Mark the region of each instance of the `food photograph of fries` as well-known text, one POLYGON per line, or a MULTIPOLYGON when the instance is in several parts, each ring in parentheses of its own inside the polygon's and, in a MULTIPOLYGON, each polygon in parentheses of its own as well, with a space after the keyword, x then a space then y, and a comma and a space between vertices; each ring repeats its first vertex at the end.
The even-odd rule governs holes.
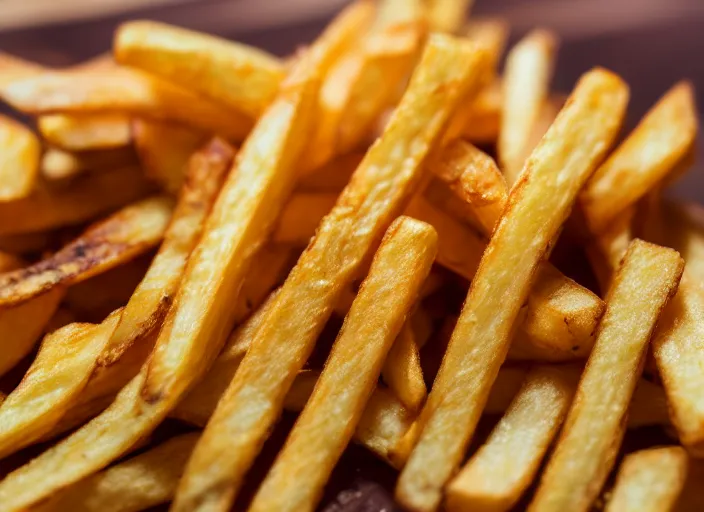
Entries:
POLYGON ((617 34, 652 28, 662 10, 704 23, 704 4, 692 1, 573 0, 571 16, 564 1, 378 0, 243 0, 65 3, 8 1, 0 10, 0 511, 347 512, 704 511, 704 205, 704 184, 696 153, 699 128, 697 66, 674 65, 638 75, 628 61, 617 34))

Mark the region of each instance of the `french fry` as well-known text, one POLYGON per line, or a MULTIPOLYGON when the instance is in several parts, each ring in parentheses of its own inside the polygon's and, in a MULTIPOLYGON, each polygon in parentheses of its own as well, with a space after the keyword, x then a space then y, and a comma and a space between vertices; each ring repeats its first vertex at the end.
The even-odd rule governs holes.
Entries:
POLYGON ((26 465, 8 475, 0 484, 0 501, 8 511, 21 509, 51 496, 54 492, 98 471, 123 454, 158 425, 176 405, 190 385, 203 375, 214 359, 232 326, 230 297, 236 296, 256 250, 264 241, 295 179, 294 165, 301 153, 314 116, 313 102, 316 97, 320 68, 336 48, 329 29, 296 66, 274 102, 260 119, 243 147, 207 221, 204 231, 185 268, 179 290, 160 331, 152 353, 138 375, 123 388, 109 407, 94 419, 26 465))
POLYGON ((0 203, 0 218, 13 220, 0 224, 0 236, 36 232, 84 222, 102 214, 107 213, 143 197, 150 192, 151 186, 144 178, 139 168, 128 167, 97 173, 90 173, 79 177, 64 189, 54 190, 44 187, 37 188, 30 196, 16 201, 0 203))
POLYGON ((675 506, 685 483, 687 474, 688 460, 686 451, 677 445, 669 447, 654 448, 633 453, 625 457, 620 467, 614 488, 606 507, 606 512, 656 512, 675 510, 675 506))
POLYGON ((503 82, 502 120, 497 145, 497 150, 501 167, 505 174, 507 183, 511 186, 517 181, 526 159, 530 154, 532 148, 528 147, 532 132, 549 94, 549 88, 553 70, 558 37, 549 31, 539 29, 531 32, 508 53, 503 82))
POLYGON ((499 18, 479 18, 473 17, 463 28, 461 31, 466 38, 485 48, 489 54, 489 67, 495 75, 498 63, 504 52, 508 38, 510 27, 506 20, 499 18))
POLYGON ((468 104, 466 108, 470 109, 470 114, 467 116, 465 124, 462 130, 462 136, 473 143, 482 144, 492 144, 497 141, 501 127, 503 92, 501 84, 497 79, 480 90, 475 99, 468 104))
POLYGON ((335 193, 298 193, 293 195, 286 205, 277 221, 272 238, 276 242, 284 244, 290 244, 306 246, 315 233, 316 229, 325 215, 332 209, 336 202, 339 194, 335 193))
POLYGON ((349 181, 352 174, 364 157, 364 153, 352 152, 337 157, 322 167, 302 178, 299 183, 298 190, 305 193, 313 192, 320 193, 338 193, 342 191, 349 181))
POLYGON ((676 251, 636 240, 630 246, 623 263, 614 279, 607 298, 607 311, 600 325, 596 343, 580 381, 575 397, 560 438, 544 472, 529 510, 536 511, 588 510, 613 466, 624 432, 629 403, 641 373, 648 344, 662 310, 676 290, 685 264, 676 251))
POLYGON ((581 77, 565 108, 526 163, 526 171, 512 190, 506 210, 485 252, 427 402, 421 414, 418 441, 399 479, 396 490, 396 499, 409 510, 435 510, 440 503, 443 488, 459 464, 486 402, 491 385, 508 350, 514 323, 528 295, 540 261, 568 215, 577 192, 598 164, 615 138, 620 126, 628 96, 627 86, 616 76, 604 70, 596 69, 581 77))
POLYGON ((244 113, 253 118, 257 118, 275 97, 285 73, 284 68, 277 58, 258 49, 205 34, 153 21, 131 21, 121 25, 116 32, 113 48, 115 60, 120 64, 137 68, 182 86, 236 111, 244 113))
POLYGON ((68 151, 80 151, 118 148, 129 145, 132 139, 129 116, 121 113, 97 113, 93 114, 52 114, 39 116, 37 122, 38 130, 46 141, 55 146, 68 151))
POLYGON ((58 181, 71 179, 85 172, 100 171, 128 166, 136 164, 136 157, 132 148, 119 148, 107 150, 90 151, 75 153, 56 148, 48 148, 42 156, 39 167, 42 177, 48 181, 58 181))
POLYGON ((410 410, 416 412, 420 409, 427 395, 427 391, 420 362, 420 354, 413 330, 409 321, 403 327, 388 353, 382 371, 382 377, 386 383, 406 407, 410 410))
POLYGON ((87 382, 96 359, 115 328, 122 312, 118 309, 100 325, 86 324, 70 324, 45 337, 35 359, 19 385, 7 398, 0 408, 0 457, 5 457, 33 443, 49 432, 58 421, 68 406, 87 382))
POLYGON ((5 86, 15 80, 22 78, 34 76, 42 73, 46 68, 37 64, 4 52, 0 52, 0 96, 1 98, 5 86))
POLYGON ((668 91, 644 117, 636 128, 597 171, 591 178, 580 197, 581 208, 590 231, 594 234, 599 234, 612 224, 615 217, 646 194, 650 189, 667 176, 687 153, 694 142, 698 127, 697 113, 692 86, 686 82, 681 82, 668 91))
POLYGON ((208 135, 188 127, 172 123, 143 119, 135 119, 133 125, 134 144, 142 167, 147 176, 158 183, 165 190, 174 194, 179 191, 183 183, 188 166, 189 159, 197 149, 201 147, 208 139, 208 135))
POLYGON ((38 175, 40 152, 41 150, 39 140, 33 132, 20 123, 4 115, 0 115, 0 159, 0 202, 16 200, 26 197, 32 192, 38 175))
POLYGON ((586 246, 586 252, 600 287, 602 291, 606 292, 610 285, 613 275, 617 270, 621 260, 627 249, 630 242, 634 237, 632 226, 634 216, 636 212, 635 208, 628 208, 620 213, 612 220, 611 225, 601 233, 594 236, 590 243, 586 246))
POLYGON ((572 368, 542 366, 531 371, 508 409, 487 440, 449 484, 447 490, 447 510, 452 511, 471 510, 494 511, 504 511, 512 508, 533 480, 553 439, 557 434, 571 402, 579 374, 572 368))
POLYGON ((662 217, 653 219, 649 216, 645 221, 651 224, 659 221, 664 223, 660 236, 654 242, 666 245, 678 250, 687 263, 687 273, 700 284, 704 284, 704 211, 700 205, 693 203, 676 203, 664 200, 658 213, 662 217))
POLYGON ((81 236, 49 258, 27 267, 0 275, 0 307, 7 307, 17 305, 42 294, 56 287, 64 287, 76 283, 128 261, 158 244, 162 238, 172 213, 172 201, 161 197, 154 197, 125 208, 107 219, 91 227, 81 236))
POLYGON ((432 30, 442 32, 455 33, 464 25, 466 17, 473 4, 473 0, 430 0, 428 3, 428 14, 430 25, 432 30))
POLYGON ((429 273, 437 248, 437 235, 431 226, 406 217, 400 217, 389 228, 375 256, 369 272, 347 316, 310 398, 268 474, 250 505, 250 511, 287 510, 314 510, 320 498, 326 481, 350 439, 379 377, 385 357, 403 326, 405 319, 417 297, 423 282, 429 273))
POLYGON ((60 113, 68 114, 123 113, 179 122, 236 140, 243 140, 252 126, 252 121, 242 114, 222 106, 182 88, 139 71, 125 68, 48 72, 38 76, 15 81, 4 88, 4 98, 11 106, 22 112, 39 115, 60 113))
POLYGON ((284 398, 297 373, 303 365, 340 294, 340 290, 353 279, 369 252, 420 182, 424 162, 443 131, 453 109, 477 76, 474 72, 483 56, 473 48, 445 36, 431 37, 404 97, 382 136, 369 151, 331 212, 326 216, 313 239, 284 284, 265 323, 218 406, 194 452, 179 488, 174 510, 210 509, 223 510, 228 508, 269 429, 280 413, 284 398))
POLYGON ((172 497, 189 455, 198 438, 197 432, 174 437, 154 447, 143 453, 128 459, 102 471, 56 494, 33 509, 37 512, 55 512, 69 510, 76 512, 136 512, 168 502, 172 497))

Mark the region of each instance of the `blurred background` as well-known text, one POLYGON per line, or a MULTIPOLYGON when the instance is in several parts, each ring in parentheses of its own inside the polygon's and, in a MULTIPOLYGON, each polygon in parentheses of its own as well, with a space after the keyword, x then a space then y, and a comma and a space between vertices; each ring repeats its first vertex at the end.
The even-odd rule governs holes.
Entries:
MULTIPOLYGON (((505 17, 512 25, 512 42, 532 28, 542 26, 555 30, 562 39, 554 82, 556 90, 569 91, 579 75, 592 66, 600 65, 620 73, 631 86, 632 99, 629 114, 629 124, 633 126, 650 105, 677 80, 688 78, 696 85, 699 105, 704 105, 704 11, 704 0, 475 0, 473 14, 505 17)), ((154 19, 209 32, 259 46, 280 55, 290 53, 298 45, 312 40, 325 24, 348 0, 0 0, 0 49, 49 65, 69 65, 110 49, 113 30, 123 20, 138 18, 154 19)), ((703 164, 699 163, 696 169, 677 184, 673 190, 680 197, 704 201, 703 164)))

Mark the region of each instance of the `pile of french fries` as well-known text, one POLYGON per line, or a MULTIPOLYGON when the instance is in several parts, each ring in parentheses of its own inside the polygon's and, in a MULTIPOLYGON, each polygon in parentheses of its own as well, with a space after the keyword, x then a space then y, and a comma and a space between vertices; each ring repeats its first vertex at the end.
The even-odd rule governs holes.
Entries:
POLYGON ((252 47, 156 22, 128 21, 116 31, 112 53, 68 69, 49 69, 0 52, 0 100, 33 122, 0 119, 0 511, 138 511, 170 502, 175 512, 249 510, 254 512, 315 510, 348 443, 357 443, 399 472, 393 498, 406 511, 494 511, 697 511, 704 505, 704 260, 704 209, 665 198, 665 190, 690 166, 699 123, 691 85, 683 81, 665 93, 630 133, 622 134, 630 87, 614 73, 598 68, 586 71, 567 98, 550 89, 559 38, 547 29, 534 29, 506 52, 508 25, 501 19, 467 18, 468 0, 357 0, 344 9, 311 44, 282 60, 252 47), (283 446, 256 489, 247 477, 283 411, 299 414, 283 446), (152 436, 164 422, 188 425, 186 434, 152 436), (475 436, 480 421, 491 428, 488 437, 475 436), (323 351, 324 366, 315 362, 314 351, 323 351))

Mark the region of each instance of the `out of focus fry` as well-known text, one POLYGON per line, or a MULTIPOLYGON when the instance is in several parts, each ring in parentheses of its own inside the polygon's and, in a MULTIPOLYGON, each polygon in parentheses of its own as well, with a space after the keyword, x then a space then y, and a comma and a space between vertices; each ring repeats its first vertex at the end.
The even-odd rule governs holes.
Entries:
POLYGON ((131 141, 130 117, 121 113, 96 113, 94 114, 52 114, 39 116, 37 122, 38 130, 46 141, 55 146, 70 151, 78 151, 108 149, 127 146, 131 141))
POLYGON ((40 172, 47 181, 58 181, 71 179, 85 172, 101 171, 134 165, 136 161, 136 156, 132 148, 119 148, 107 150, 102 150, 78 152, 71 152, 57 148, 48 148, 41 157, 40 172))
POLYGON ((467 39, 485 48, 489 55, 489 68, 495 74, 498 63, 502 56, 506 46, 510 27, 506 20, 499 18, 479 18, 473 17, 463 28, 461 32, 467 39))
POLYGON ((428 15, 430 26, 433 31, 456 33, 465 23, 466 18, 475 0, 428 0, 428 15))
POLYGON ((466 117, 466 121, 462 132, 462 136, 471 142, 479 144, 492 144, 496 142, 499 136, 502 114, 503 92, 501 82, 496 80, 487 85, 479 91, 474 99, 465 106, 469 111, 466 117))
POLYGON ((34 188, 38 172, 40 155, 40 142, 34 133, 22 124, 4 115, 0 115, 0 202, 20 199, 29 195, 34 188))

